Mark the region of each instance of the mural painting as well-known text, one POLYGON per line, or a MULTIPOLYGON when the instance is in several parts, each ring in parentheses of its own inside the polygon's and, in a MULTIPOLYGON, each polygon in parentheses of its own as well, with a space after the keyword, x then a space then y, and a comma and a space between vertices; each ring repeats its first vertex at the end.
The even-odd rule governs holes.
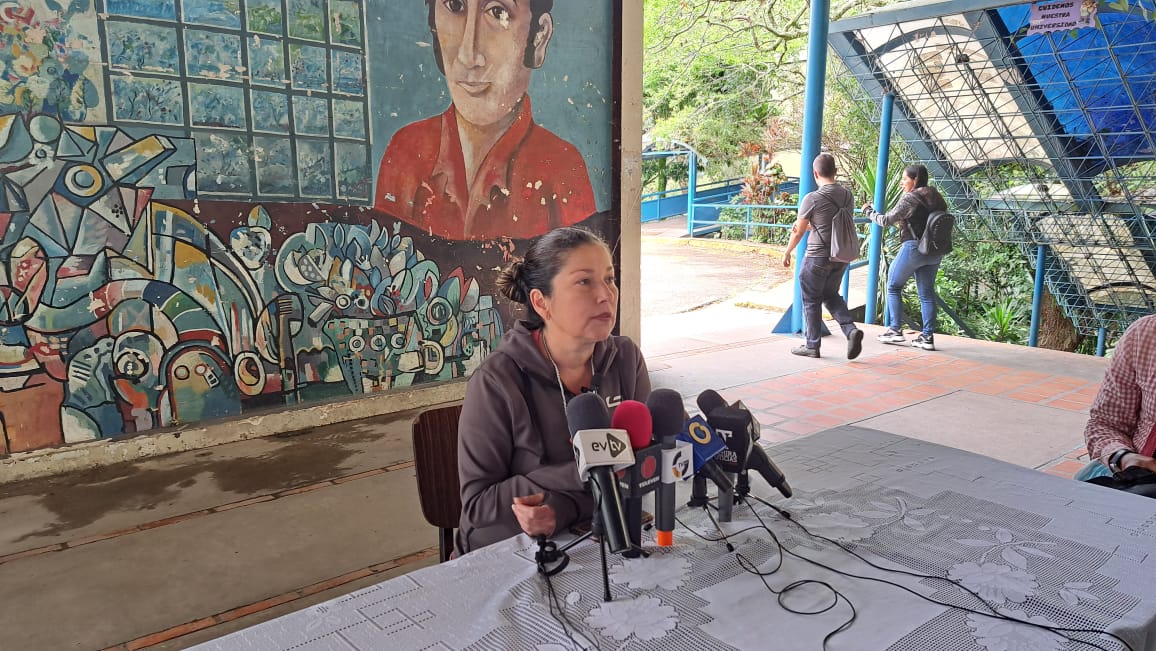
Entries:
POLYGON ((575 146, 535 123, 528 91, 532 72, 543 65, 553 35, 552 0, 532 0, 522 3, 490 3, 477 0, 425 0, 431 44, 438 70, 443 74, 453 103, 442 113, 406 126, 394 135, 381 161, 375 206, 434 234, 452 239, 485 239, 499 236, 532 237, 553 228, 580 222, 596 212, 594 196, 583 158, 575 146))
MULTIPOLYGON (((370 172, 375 133, 394 131, 397 112, 373 108, 412 93, 392 85, 382 100, 371 98, 367 44, 386 9, 358 0, 8 0, 0 4, 0 454, 110 437, 249 412, 466 377, 499 342, 509 316, 493 296, 493 275, 519 247, 517 240, 590 217, 597 203, 585 162, 573 145, 533 122, 527 90, 530 71, 541 66, 552 29, 548 3, 497 3, 486 19, 520 39, 525 55, 492 78, 500 94, 450 81, 465 67, 453 62, 438 87, 453 98, 449 108, 392 136, 377 179, 370 172), (438 205, 436 219, 381 204, 388 157, 426 151, 456 113, 487 127, 476 115, 492 115, 500 130, 475 181, 501 185, 505 208, 487 208, 453 191, 482 186, 458 175, 435 196, 429 178, 418 182, 415 197, 438 205), (452 214, 457 205, 487 212, 452 214)), ((443 34, 439 52, 461 60, 463 45, 448 40, 483 3, 414 1, 427 36, 443 34)), ((411 40, 410 66, 431 53, 411 40)), ((459 150, 428 175, 471 156, 459 150)), ((417 78, 413 87, 428 87, 432 80, 417 78)))

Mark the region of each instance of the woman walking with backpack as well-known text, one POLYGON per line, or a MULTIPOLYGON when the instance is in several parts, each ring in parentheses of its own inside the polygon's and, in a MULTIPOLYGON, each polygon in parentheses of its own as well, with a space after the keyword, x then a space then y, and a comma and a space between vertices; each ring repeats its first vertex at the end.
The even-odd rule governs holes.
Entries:
POLYGON ((918 251, 918 242, 926 226, 929 215, 934 211, 947 211, 947 203, 937 189, 928 185, 928 171, 924 165, 912 165, 905 168, 901 183, 905 193, 893 209, 885 214, 875 211, 870 204, 863 205, 863 215, 883 227, 897 225, 901 240, 899 251, 889 267, 886 301, 889 318, 888 329, 876 338, 883 343, 898 344, 906 343, 902 328, 904 320, 902 297, 903 288, 911 277, 915 276, 923 323, 922 331, 910 344, 925 350, 934 350, 934 333, 937 310, 936 277, 943 255, 926 255, 918 251))

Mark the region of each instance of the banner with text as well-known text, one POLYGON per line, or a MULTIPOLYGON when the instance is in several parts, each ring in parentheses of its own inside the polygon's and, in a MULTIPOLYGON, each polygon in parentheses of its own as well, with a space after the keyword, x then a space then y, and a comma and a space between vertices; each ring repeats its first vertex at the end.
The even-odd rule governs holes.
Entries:
POLYGON ((1096 6, 1096 0, 1060 0, 1054 1, 1037 2, 1031 5, 1029 20, 1028 34, 1054 32, 1095 26, 1096 6))

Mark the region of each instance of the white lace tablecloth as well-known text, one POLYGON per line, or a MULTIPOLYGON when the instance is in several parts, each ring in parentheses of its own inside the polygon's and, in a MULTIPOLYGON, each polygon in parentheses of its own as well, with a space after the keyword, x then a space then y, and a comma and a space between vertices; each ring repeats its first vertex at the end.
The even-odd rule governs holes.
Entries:
MULTIPOLYGON (((985 651, 1051 651, 1094 648, 1042 630, 931 603, 895 587, 826 570, 788 555, 765 581, 776 590, 802 579, 826 581, 847 598, 825 613, 804 616, 787 611, 759 578, 740 568, 736 553, 765 572, 780 564, 779 550, 765 530, 748 528, 757 523, 746 506, 736 505, 733 522, 722 525, 732 534, 733 554, 722 543, 701 541, 682 527, 675 528, 675 547, 656 551, 647 560, 609 556, 612 602, 603 603, 597 546, 585 542, 571 550, 572 563, 552 582, 577 644, 547 610, 546 582, 535 572, 533 543, 522 535, 445 564, 420 570, 201 645, 196 649, 349 650, 465 649, 558 651, 579 648, 687 651, 707 649, 823 649, 822 639, 852 617, 848 601, 856 610, 856 621, 828 641, 827 649, 918 651, 949 649, 985 651)), ((776 446, 771 451, 795 489, 795 498, 773 500, 812 531, 839 541, 880 565, 951 579, 979 594, 991 608, 1017 619, 1052 626, 1112 631, 1134 649, 1156 650, 1156 501, 1055 477, 958 450, 863 428, 842 427, 776 446)), ((876 570, 828 542, 812 538, 761 504, 758 510, 785 548, 840 571, 894 581, 939 602, 988 610, 971 595, 945 581, 876 570)), ((793 610, 813 610, 830 601, 830 594, 813 587, 794 592, 786 599, 793 610)), ((683 510, 679 519, 694 530, 717 536, 704 512, 683 510)), ((1126 649, 1112 637, 1086 633, 1078 637, 1106 649, 1126 649)), ((772 490, 752 475, 756 492, 768 497, 772 490)))

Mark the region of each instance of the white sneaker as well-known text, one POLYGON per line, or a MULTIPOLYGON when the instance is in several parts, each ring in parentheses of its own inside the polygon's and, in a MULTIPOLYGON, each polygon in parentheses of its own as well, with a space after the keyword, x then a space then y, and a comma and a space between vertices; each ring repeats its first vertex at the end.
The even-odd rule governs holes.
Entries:
POLYGON ((892 329, 888 328, 885 332, 877 336, 877 340, 883 343, 894 344, 903 344, 907 342, 903 334, 892 329))
POLYGON ((911 341, 912 346, 920 348, 924 350, 931 351, 935 350, 933 335, 927 335, 921 334, 911 341))

